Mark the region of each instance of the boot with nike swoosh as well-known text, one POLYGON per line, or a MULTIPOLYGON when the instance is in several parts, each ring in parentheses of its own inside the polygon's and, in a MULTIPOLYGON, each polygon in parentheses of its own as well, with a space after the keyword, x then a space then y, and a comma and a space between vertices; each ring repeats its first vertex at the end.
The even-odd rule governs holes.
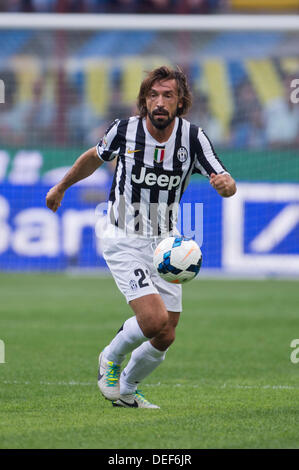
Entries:
POLYGON ((141 392, 140 390, 136 390, 136 392, 132 394, 124 395, 120 395, 120 397, 117 401, 112 401, 113 406, 115 407, 136 408, 143 408, 160 409, 160 407, 149 402, 144 396, 141 392))

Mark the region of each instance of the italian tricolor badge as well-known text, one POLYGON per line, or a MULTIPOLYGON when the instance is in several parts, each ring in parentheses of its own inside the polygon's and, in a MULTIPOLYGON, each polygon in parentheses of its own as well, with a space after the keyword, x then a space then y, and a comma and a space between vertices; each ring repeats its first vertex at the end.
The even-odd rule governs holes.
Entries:
POLYGON ((161 163, 163 161, 165 152, 165 147, 156 147, 154 153, 154 159, 157 163, 161 163))

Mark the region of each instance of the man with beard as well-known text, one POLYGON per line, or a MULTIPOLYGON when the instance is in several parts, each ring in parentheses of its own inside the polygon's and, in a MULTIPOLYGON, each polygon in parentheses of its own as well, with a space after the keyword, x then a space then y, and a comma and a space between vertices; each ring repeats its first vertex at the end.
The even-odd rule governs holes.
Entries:
POLYGON ((133 316, 126 320, 112 341, 104 348, 99 357, 98 385, 103 396, 112 402, 114 406, 150 408, 160 408, 147 400, 137 388, 138 384, 161 364, 169 347, 175 339, 175 331, 182 309, 180 285, 166 282, 158 275, 153 265, 153 252, 162 238, 178 234, 176 226, 179 203, 192 173, 196 172, 208 177, 211 185, 223 197, 231 197, 236 191, 235 182, 218 158, 209 140, 202 129, 182 118, 191 106, 191 95, 185 74, 180 69, 174 70, 164 66, 149 72, 141 85, 137 102, 140 115, 113 122, 98 145, 81 155, 63 179, 49 191, 46 198, 48 207, 55 212, 60 205, 65 191, 68 187, 91 174, 106 161, 118 158, 109 198, 106 224, 101 233, 103 254, 117 285, 134 312, 133 316), (127 365, 121 373, 121 365, 128 353, 132 353, 127 365))

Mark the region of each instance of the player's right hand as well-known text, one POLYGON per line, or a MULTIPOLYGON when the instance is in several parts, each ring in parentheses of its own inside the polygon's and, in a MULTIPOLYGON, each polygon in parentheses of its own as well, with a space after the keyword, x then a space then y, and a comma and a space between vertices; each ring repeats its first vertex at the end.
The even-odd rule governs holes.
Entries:
POLYGON ((54 212, 56 212, 59 207, 61 206, 61 202, 64 196, 64 191, 62 190, 56 185, 57 186, 52 187, 47 194, 46 199, 46 204, 48 208, 54 212))

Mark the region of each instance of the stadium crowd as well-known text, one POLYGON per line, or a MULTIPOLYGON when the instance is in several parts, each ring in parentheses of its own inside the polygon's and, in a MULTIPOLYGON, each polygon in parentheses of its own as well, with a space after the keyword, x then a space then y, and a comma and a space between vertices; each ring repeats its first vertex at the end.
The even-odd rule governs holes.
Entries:
POLYGON ((276 0, 172 0, 71 0, 0 0, 0 12, 55 13, 134 13, 146 14, 148 13, 161 14, 206 14, 229 13, 244 11, 261 11, 266 12, 299 11, 299 0, 286 0, 279 2, 276 0))
MULTIPOLYGON (((112 121, 116 116, 121 119, 136 113, 135 106, 124 103, 120 91, 119 84, 115 84, 111 90, 112 98, 104 114, 96 113, 88 103, 84 94, 71 82, 65 82, 65 91, 63 101, 59 94, 49 97, 45 88, 45 81, 40 79, 34 83, 30 100, 16 101, 17 91, 16 79, 11 72, 4 77, 8 84, 6 92, 6 102, 2 106, 0 118, 0 139, 10 146, 28 146, 34 140, 35 144, 42 144, 66 146, 81 146, 92 145, 104 132, 108 122, 112 121)), ((285 75, 282 79, 285 94, 270 101, 266 104, 262 105, 251 82, 246 78, 233 89, 233 113, 227 129, 212 109, 209 97, 201 90, 193 89, 193 99, 194 103, 191 113, 186 117, 201 126, 218 147, 234 149, 298 148, 299 142, 299 105, 290 101, 290 83, 292 76, 285 75)))
MULTIPOLYGON (((173 43, 161 35, 157 37, 140 37, 137 42, 134 36, 126 35, 126 41, 116 33, 107 35, 104 43, 101 34, 79 35, 65 39, 65 51, 80 64, 79 71, 71 75, 67 66, 62 70, 50 70, 43 57, 54 57, 58 49, 57 42, 48 39, 47 35, 37 35, 2 31, 1 40, 2 45, 0 77, 5 84, 5 103, 1 104, 0 125, 0 138, 5 146, 29 146, 33 141, 37 144, 69 146, 81 146, 92 145, 103 133, 107 124, 116 117, 122 119, 135 113, 134 104, 125 95, 123 83, 125 74, 120 65, 107 71, 108 83, 106 92, 110 102, 103 110, 93 106, 92 99, 99 99, 94 85, 88 92, 88 74, 84 68, 85 59, 97 57, 105 44, 103 56, 109 58, 114 54, 116 43, 119 50, 124 42, 126 47, 118 54, 130 57, 145 57, 149 50, 153 55, 163 49, 170 58, 173 43), (41 71, 39 78, 33 83, 24 68, 17 67, 18 61, 27 59, 30 50, 29 62, 37 61, 41 71), (135 43, 140 44, 141 50, 136 50, 135 43)), ((297 59, 292 59, 292 74, 288 75, 278 63, 289 62, 293 50, 297 48, 296 38, 282 37, 277 39, 282 43, 281 48, 285 47, 288 39, 290 51, 282 49, 278 54, 282 54, 281 61, 273 59, 279 45, 271 35, 265 54, 269 70, 273 70, 274 87, 273 98, 262 99, 248 72, 247 55, 251 57, 250 43, 246 43, 244 59, 224 61, 229 83, 229 91, 226 103, 233 114, 225 116, 219 110, 221 103, 216 106, 204 85, 199 85, 203 71, 189 68, 189 79, 193 89, 194 105, 188 119, 203 127, 214 143, 222 148, 244 149, 258 149, 284 147, 299 148, 299 105, 290 102, 290 80, 298 77, 299 67, 297 59), (277 82, 280 86, 280 94, 276 93, 277 82)), ((113 0, 0 0, 0 11, 19 12, 91 12, 190 13, 207 13, 224 11, 234 0, 113 0)), ((225 54, 226 41, 210 38, 212 54, 225 54)), ((192 42, 188 37, 179 36, 185 50, 191 54, 192 42)), ((192 54, 200 61, 197 48, 192 54)), ((174 44, 175 55, 179 52, 174 44)))
POLYGON ((36 13, 40 12, 81 13, 169 13, 190 14, 195 13, 206 14, 223 12, 229 7, 229 0, 134 0, 114 0, 113 2, 108 0, 0 0, 0 11, 4 12, 31 12, 36 13))

